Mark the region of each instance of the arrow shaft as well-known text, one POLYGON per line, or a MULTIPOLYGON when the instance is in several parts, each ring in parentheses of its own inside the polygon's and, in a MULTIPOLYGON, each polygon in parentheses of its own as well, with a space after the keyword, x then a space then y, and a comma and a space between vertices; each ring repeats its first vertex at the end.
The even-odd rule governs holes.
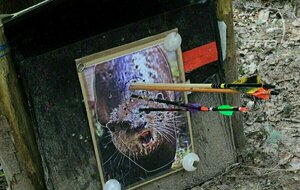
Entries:
POLYGON ((139 112, 143 112, 143 111, 147 112, 156 111, 188 111, 187 109, 181 108, 141 108, 140 107, 139 112))
MULTIPOLYGON (((235 94, 244 93, 242 92, 237 90, 231 89, 208 88, 205 88, 201 87, 201 84, 181 84, 165 83, 153 84, 147 83, 149 84, 141 83, 134 83, 128 88, 131 90, 140 90, 159 91, 173 91, 192 92, 198 92, 217 93, 228 93, 235 94)), ((276 91, 267 91, 263 94, 270 95, 276 95, 279 93, 276 91)), ((240 85, 238 84, 233 84, 236 85, 240 85)), ((212 84, 207 84, 210 85, 212 84)))
POLYGON ((183 84, 165 83, 132 83, 129 88, 129 90, 140 90, 159 91, 180 91, 197 92, 201 92, 220 93, 231 93, 235 94, 242 93, 238 91, 231 89, 217 89, 211 88, 211 84, 183 84))
POLYGON ((246 109, 243 107, 235 107, 227 108, 211 107, 199 106, 195 106, 178 102, 160 99, 152 99, 147 97, 135 95, 134 94, 130 97, 142 99, 150 101, 156 101, 154 102, 164 103, 170 105, 178 106, 184 108, 143 108, 139 109, 140 113, 142 111, 150 112, 148 111, 188 111, 192 110, 203 111, 241 111, 246 109))
POLYGON ((211 87, 214 88, 249 88, 247 87, 252 88, 263 88, 267 89, 274 88, 276 87, 274 85, 264 84, 252 83, 236 84, 228 84, 222 83, 224 84, 211 84, 211 87))
POLYGON ((186 104, 179 102, 172 101, 161 99, 147 98, 149 97, 139 96, 134 94, 130 97, 142 99, 146 100, 151 101, 162 103, 168 104, 171 105, 183 107, 188 108, 190 107, 186 104))
MULTIPOLYGON (((146 111, 144 112, 159 111, 189 111, 188 109, 182 108, 156 108, 150 107, 148 108, 140 108, 139 111, 141 112, 146 111)), ((215 107, 211 107, 211 109, 205 110, 198 109, 198 111, 204 111, 202 112, 213 111, 240 111, 239 108, 240 107, 236 107, 231 109, 220 109, 215 107)))
POLYGON ((182 91, 203 92, 219 92, 212 89, 228 89, 228 91, 220 91, 220 92, 225 93, 237 93, 236 90, 230 90, 230 88, 232 88, 237 87, 235 88, 248 87, 263 88, 267 89, 274 88, 276 87, 274 85, 264 84, 249 83, 239 84, 224 84, 226 83, 220 84, 185 84, 165 83, 132 83, 129 88, 131 90, 163 90, 182 91))

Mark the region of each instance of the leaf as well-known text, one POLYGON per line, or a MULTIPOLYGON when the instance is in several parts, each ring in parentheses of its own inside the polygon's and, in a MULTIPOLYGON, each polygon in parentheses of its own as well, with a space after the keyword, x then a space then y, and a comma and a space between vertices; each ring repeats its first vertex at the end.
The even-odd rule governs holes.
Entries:
POLYGON ((261 10, 259 13, 257 21, 256 20, 257 25, 261 25, 267 22, 268 21, 270 12, 267 10, 261 10))
POLYGON ((290 165, 289 169, 296 169, 294 170, 299 169, 300 169, 300 158, 296 157, 292 158, 291 162, 288 164, 290 165))
POLYGON ((0 177, 4 177, 5 175, 3 171, 0 171, 0 177))
POLYGON ((266 141, 267 143, 272 144, 277 144, 277 142, 281 140, 283 136, 279 131, 275 130, 271 130, 269 133, 269 135, 266 141))
POLYGON ((278 165, 284 165, 288 163, 291 159, 293 156, 293 154, 289 153, 285 153, 278 163, 278 165))
POLYGON ((300 18, 297 18, 296 20, 292 22, 292 25, 296 27, 300 27, 300 18))

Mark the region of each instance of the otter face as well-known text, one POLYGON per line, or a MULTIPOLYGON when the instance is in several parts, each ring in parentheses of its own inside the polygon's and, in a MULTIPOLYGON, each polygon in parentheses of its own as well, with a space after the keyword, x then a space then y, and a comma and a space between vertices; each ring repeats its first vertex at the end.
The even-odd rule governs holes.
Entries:
POLYGON ((147 156, 153 153, 160 148, 160 146, 168 144, 171 146, 174 146, 176 142, 176 126, 175 128, 176 117, 173 112, 151 112, 147 113, 143 112, 139 112, 139 108, 154 107, 160 107, 167 106, 154 102, 150 102, 143 100, 132 99, 128 103, 119 105, 119 107, 114 109, 110 116, 110 120, 106 126, 109 130, 110 135, 114 144, 119 151, 123 154, 129 157, 134 159, 138 159, 142 157, 147 156))

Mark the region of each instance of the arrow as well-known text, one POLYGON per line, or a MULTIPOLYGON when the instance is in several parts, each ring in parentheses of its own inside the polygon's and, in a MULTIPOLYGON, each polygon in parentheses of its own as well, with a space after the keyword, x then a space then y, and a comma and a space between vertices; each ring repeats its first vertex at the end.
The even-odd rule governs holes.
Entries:
POLYGON ((246 107, 235 107, 227 105, 223 105, 216 107, 208 107, 202 106, 198 104, 186 104, 179 102, 172 101, 161 99, 154 99, 143 96, 134 95, 134 94, 130 97, 135 98, 137 98, 145 100, 158 102, 176 106, 180 107, 182 108, 140 108, 139 111, 142 112, 144 112, 143 111, 147 113, 153 111, 185 111, 196 112, 200 111, 204 112, 213 111, 218 111, 220 114, 228 116, 232 116, 234 111, 240 111, 244 112, 248 110, 247 109, 246 107))
POLYGON ((207 89, 211 88, 218 89, 240 89, 247 88, 247 92, 251 90, 251 92, 254 92, 258 90, 258 88, 271 89, 275 88, 275 86, 270 84, 263 84, 261 79, 259 76, 255 75, 256 76, 248 77, 244 77, 229 84, 223 83, 218 84, 216 83, 207 84, 203 83, 193 84, 184 84, 164 83, 157 83, 153 84, 141 83, 132 83, 129 88, 131 90, 156 90, 155 87, 159 88, 157 90, 162 90, 161 87, 171 88, 174 87, 185 88, 183 87, 196 88, 200 88, 207 89))
POLYGON ((128 88, 131 90, 142 90, 163 91, 180 91, 185 92, 183 91, 192 92, 196 92, 217 93, 227 93, 236 94, 245 93, 248 95, 252 95, 258 98, 265 99, 263 100, 268 100, 270 95, 277 95, 280 93, 277 91, 268 89, 266 90, 262 88, 254 89, 257 91, 251 90, 249 90, 246 92, 241 91, 232 89, 219 89, 205 88, 199 87, 199 84, 183 84, 163 83, 152 84, 138 83, 134 83, 128 88))
POLYGON ((253 76, 251 77, 244 77, 230 84, 224 84, 226 83, 218 84, 201 84, 197 83, 193 84, 187 84, 181 83, 183 84, 165 83, 132 83, 129 88, 131 90, 142 90, 163 91, 179 91, 200 92, 223 93, 234 93, 232 94, 244 93, 255 96, 255 97, 267 100, 269 99, 269 95, 277 95, 280 93, 275 90, 269 90, 276 87, 273 85, 267 84, 263 84, 259 76, 253 76))
POLYGON ((153 107, 147 108, 140 108, 139 110, 140 112, 144 112, 148 113, 154 111, 188 111, 195 112, 200 111, 204 112, 211 111, 217 111, 221 114, 227 116, 232 116, 234 111, 239 111, 246 112, 247 110, 247 108, 245 107, 234 107, 227 105, 222 105, 218 107, 210 107, 198 106, 200 107, 194 110, 194 108, 151 108, 153 107))

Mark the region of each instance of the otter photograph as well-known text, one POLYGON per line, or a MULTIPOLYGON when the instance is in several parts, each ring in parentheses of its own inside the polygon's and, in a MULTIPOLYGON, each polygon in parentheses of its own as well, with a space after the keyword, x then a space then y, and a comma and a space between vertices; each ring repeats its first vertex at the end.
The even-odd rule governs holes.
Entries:
POLYGON ((148 91, 144 90, 130 91, 129 88, 130 84, 137 82, 152 83, 180 83, 183 81, 180 77, 180 63, 178 62, 176 52, 167 52, 161 43, 148 47, 139 49, 129 53, 102 61, 85 68, 83 72, 83 76, 88 102, 88 110, 91 116, 96 139, 96 146, 98 150, 101 164, 102 175, 104 182, 110 179, 116 179, 125 187, 133 186, 147 181, 181 168, 181 161, 184 155, 192 151, 191 142, 190 138, 188 117, 186 112, 174 111, 141 111, 140 108, 174 108, 166 104, 153 101, 149 101, 149 99, 162 99, 181 102, 184 102, 184 94, 180 92, 166 91, 148 91))

